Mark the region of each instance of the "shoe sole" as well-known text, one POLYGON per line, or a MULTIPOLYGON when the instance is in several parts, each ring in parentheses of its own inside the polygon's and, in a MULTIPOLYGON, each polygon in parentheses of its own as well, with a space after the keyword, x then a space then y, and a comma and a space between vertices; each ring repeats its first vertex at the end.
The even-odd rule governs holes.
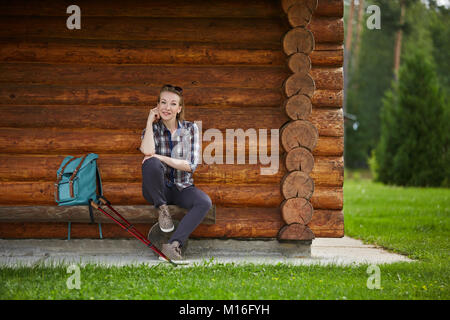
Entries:
POLYGON ((173 227, 169 229, 165 229, 161 227, 161 224, 160 227, 161 231, 165 232, 166 233, 170 232, 174 230, 174 226, 171 226, 173 227))

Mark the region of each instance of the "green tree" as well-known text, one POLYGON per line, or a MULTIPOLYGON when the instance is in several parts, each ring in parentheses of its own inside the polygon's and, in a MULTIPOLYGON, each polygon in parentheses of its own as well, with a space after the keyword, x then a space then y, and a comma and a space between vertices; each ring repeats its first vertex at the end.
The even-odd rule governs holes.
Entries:
POLYGON ((377 170, 377 179, 383 183, 401 185, 428 186, 440 186, 445 183, 448 170, 445 165, 448 158, 448 134, 446 126, 449 121, 448 114, 444 109, 449 107, 444 91, 440 89, 434 65, 431 58, 420 49, 405 55, 400 71, 398 84, 393 83, 391 88, 384 97, 381 115, 381 136, 375 155, 377 170))

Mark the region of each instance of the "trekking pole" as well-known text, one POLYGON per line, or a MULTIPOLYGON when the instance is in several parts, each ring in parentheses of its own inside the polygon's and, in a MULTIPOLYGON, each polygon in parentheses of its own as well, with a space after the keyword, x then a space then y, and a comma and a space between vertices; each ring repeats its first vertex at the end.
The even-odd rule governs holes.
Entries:
POLYGON ((102 210, 101 205, 96 204, 92 199, 91 202, 91 206, 99 210, 114 221, 125 230, 132 234, 135 237, 142 242, 148 247, 154 251, 173 265, 176 266, 178 265, 170 259, 165 255, 155 246, 146 238, 132 225, 124 218, 113 208, 110 205, 108 200, 99 197, 100 201, 105 204, 127 224, 125 225, 123 224, 103 209, 102 210))

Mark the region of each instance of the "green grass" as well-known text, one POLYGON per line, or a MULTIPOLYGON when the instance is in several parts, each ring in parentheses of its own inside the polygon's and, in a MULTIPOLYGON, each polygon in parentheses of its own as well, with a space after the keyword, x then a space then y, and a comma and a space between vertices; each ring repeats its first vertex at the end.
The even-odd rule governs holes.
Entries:
POLYGON ((390 187, 374 183, 357 175, 351 180, 347 179, 344 186, 345 230, 346 234, 409 256, 419 262, 380 265, 381 289, 367 289, 368 265, 342 267, 338 266, 316 266, 254 265, 238 266, 231 264, 211 264, 207 262, 201 265, 174 268, 165 264, 149 267, 145 265, 107 268, 90 265, 81 268, 80 276, 81 284, 80 289, 67 289, 66 281, 73 274, 68 274, 65 266, 47 267, 42 266, 13 268, 0 267, 0 299, 290 299, 449 299, 449 226, 450 190, 390 187))

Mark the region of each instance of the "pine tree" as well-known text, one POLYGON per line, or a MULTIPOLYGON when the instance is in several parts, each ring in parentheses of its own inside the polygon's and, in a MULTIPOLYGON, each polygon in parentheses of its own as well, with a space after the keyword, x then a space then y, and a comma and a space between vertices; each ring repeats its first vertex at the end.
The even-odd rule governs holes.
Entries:
POLYGON ((376 151, 376 157, 379 181, 400 185, 429 186, 439 186, 443 184, 446 173, 445 159, 447 152, 448 133, 443 128, 450 119, 444 119, 448 113, 443 113, 446 101, 443 91, 440 90, 434 66, 427 55, 418 49, 417 51, 405 55, 404 62, 400 70, 398 86, 394 85, 385 95, 382 114, 382 131, 380 141, 376 151))

